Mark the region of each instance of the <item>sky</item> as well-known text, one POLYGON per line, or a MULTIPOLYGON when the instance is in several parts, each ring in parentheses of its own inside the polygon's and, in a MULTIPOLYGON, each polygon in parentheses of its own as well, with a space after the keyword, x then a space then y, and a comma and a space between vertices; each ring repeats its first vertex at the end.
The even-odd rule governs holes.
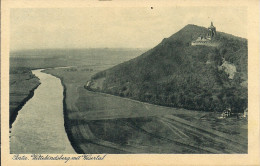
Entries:
POLYGON ((117 7, 59 8, 16 8, 11 10, 10 15, 10 50, 37 49, 60 48, 152 48, 162 41, 162 39, 170 36, 175 33, 188 24, 193 24, 201 26, 208 27, 212 20, 218 31, 220 31, 247 38, 247 12, 246 8, 230 7, 158 7, 154 6, 152 10, 150 6, 148 7, 123 8, 117 7))

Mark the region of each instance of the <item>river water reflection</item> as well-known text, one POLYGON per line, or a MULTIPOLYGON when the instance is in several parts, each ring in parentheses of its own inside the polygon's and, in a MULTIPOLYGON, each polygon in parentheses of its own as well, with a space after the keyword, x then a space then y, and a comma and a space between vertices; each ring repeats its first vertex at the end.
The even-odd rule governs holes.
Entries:
POLYGON ((64 125, 63 106, 63 88, 60 79, 48 74, 40 72, 42 70, 34 70, 33 73, 39 78, 41 83, 38 88, 34 91, 34 95, 23 107, 19 112, 17 117, 15 121, 12 126, 11 132, 10 145, 10 153, 14 154, 42 153, 55 153, 70 154, 74 154, 75 152, 70 143, 66 134, 64 125))

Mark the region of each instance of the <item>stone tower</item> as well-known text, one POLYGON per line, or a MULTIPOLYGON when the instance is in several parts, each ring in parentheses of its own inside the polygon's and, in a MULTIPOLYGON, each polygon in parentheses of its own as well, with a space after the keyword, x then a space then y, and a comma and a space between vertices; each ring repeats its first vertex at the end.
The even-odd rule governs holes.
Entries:
POLYGON ((211 22, 211 26, 209 28, 208 26, 209 34, 208 34, 212 39, 216 34, 216 28, 213 24, 213 22, 211 22))

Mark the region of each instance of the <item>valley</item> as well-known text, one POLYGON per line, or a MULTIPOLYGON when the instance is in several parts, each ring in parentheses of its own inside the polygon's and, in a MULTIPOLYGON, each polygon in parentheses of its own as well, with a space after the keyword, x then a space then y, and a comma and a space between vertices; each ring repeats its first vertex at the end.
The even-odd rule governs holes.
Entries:
MULTIPOLYGON (((211 44, 191 44, 196 38, 198 43, 204 38, 198 38, 201 33, 207 33, 207 28, 192 25, 188 25, 168 38, 163 39, 161 43, 149 50, 131 49, 91 49, 35 50, 13 52, 10 61, 11 70, 15 67, 22 67, 29 71, 33 69, 44 69, 43 72, 50 74, 60 79, 63 87, 63 103, 64 125, 70 142, 76 153, 94 154, 107 153, 111 154, 138 153, 154 153, 191 154, 217 154, 248 153, 248 124, 247 117, 241 116, 247 108, 247 40, 220 32, 215 32, 216 36, 210 39, 211 44), (231 111, 232 116, 226 117, 225 112, 231 111)), ((32 74, 30 78, 37 79, 32 74)), ((19 79, 16 75, 13 79, 19 79)), ((10 87, 12 93, 14 87, 10 87)), ((11 104, 14 99, 10 98, 11 104)), ((27 76, 22 78, 26 80, 27 76)))
POLYGON ((88 66, 84 67, 73 67, 65 69, 49 69, 44 71, 61 79, 65 90, 65 115, 67 130, 71 141, 78 153, 247 153, 247 119, 238 119, 235 117, 223 119, 219 119, 220 113, 213 113, 160 106, 102 93, 89 91, 84 88, 84 84, 90 79, 93 74, 108 67, 96 66, 88 66))

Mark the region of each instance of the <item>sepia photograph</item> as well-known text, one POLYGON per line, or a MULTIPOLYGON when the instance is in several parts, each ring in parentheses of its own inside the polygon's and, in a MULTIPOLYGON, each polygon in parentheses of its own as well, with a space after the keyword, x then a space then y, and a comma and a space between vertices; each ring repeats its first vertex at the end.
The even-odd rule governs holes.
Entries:
POLYGON ((96 6, 68 7, 15 7, 9 9, 9 29, 8 72, 8 104, 7 113, 9 130, 7 150, 14 160, 64 160, 73 163, 69 160, 105 160, 111 155, 121 154, 150 155, 168 155, 217 154, 221 155, 230 154, 248 155, 250 151, 249 140, 250 128, 249 124, 256 121, 250 121, 249 115, 252 108, 249 104, 249 57, 250 39, 249 10, 248 6, 194 5, 178 6, 174 5, 170 6, 150 4, 141 6, 135 5, 125 7, 100 5, 96 6), (74 158, 63 159, 63 154, 78 155, 78 159, 74 158), (55 158, 51 154, 61 154, 55 158))
POLYGON ((117 8, 65 9, 12 9, 10 15, 11 27, 10 81, 10 153, 22 153, 149 153, 247 153, 247 119, 248 105, 247 81, 248 75, 247 68, 248 51, 246 35, 247 17, 245 8, 238 9, 205 7, 185 8, 154 8, 129 8, 122 10, 117 8), (195 12, 200 14, 195 18, 195 12))

